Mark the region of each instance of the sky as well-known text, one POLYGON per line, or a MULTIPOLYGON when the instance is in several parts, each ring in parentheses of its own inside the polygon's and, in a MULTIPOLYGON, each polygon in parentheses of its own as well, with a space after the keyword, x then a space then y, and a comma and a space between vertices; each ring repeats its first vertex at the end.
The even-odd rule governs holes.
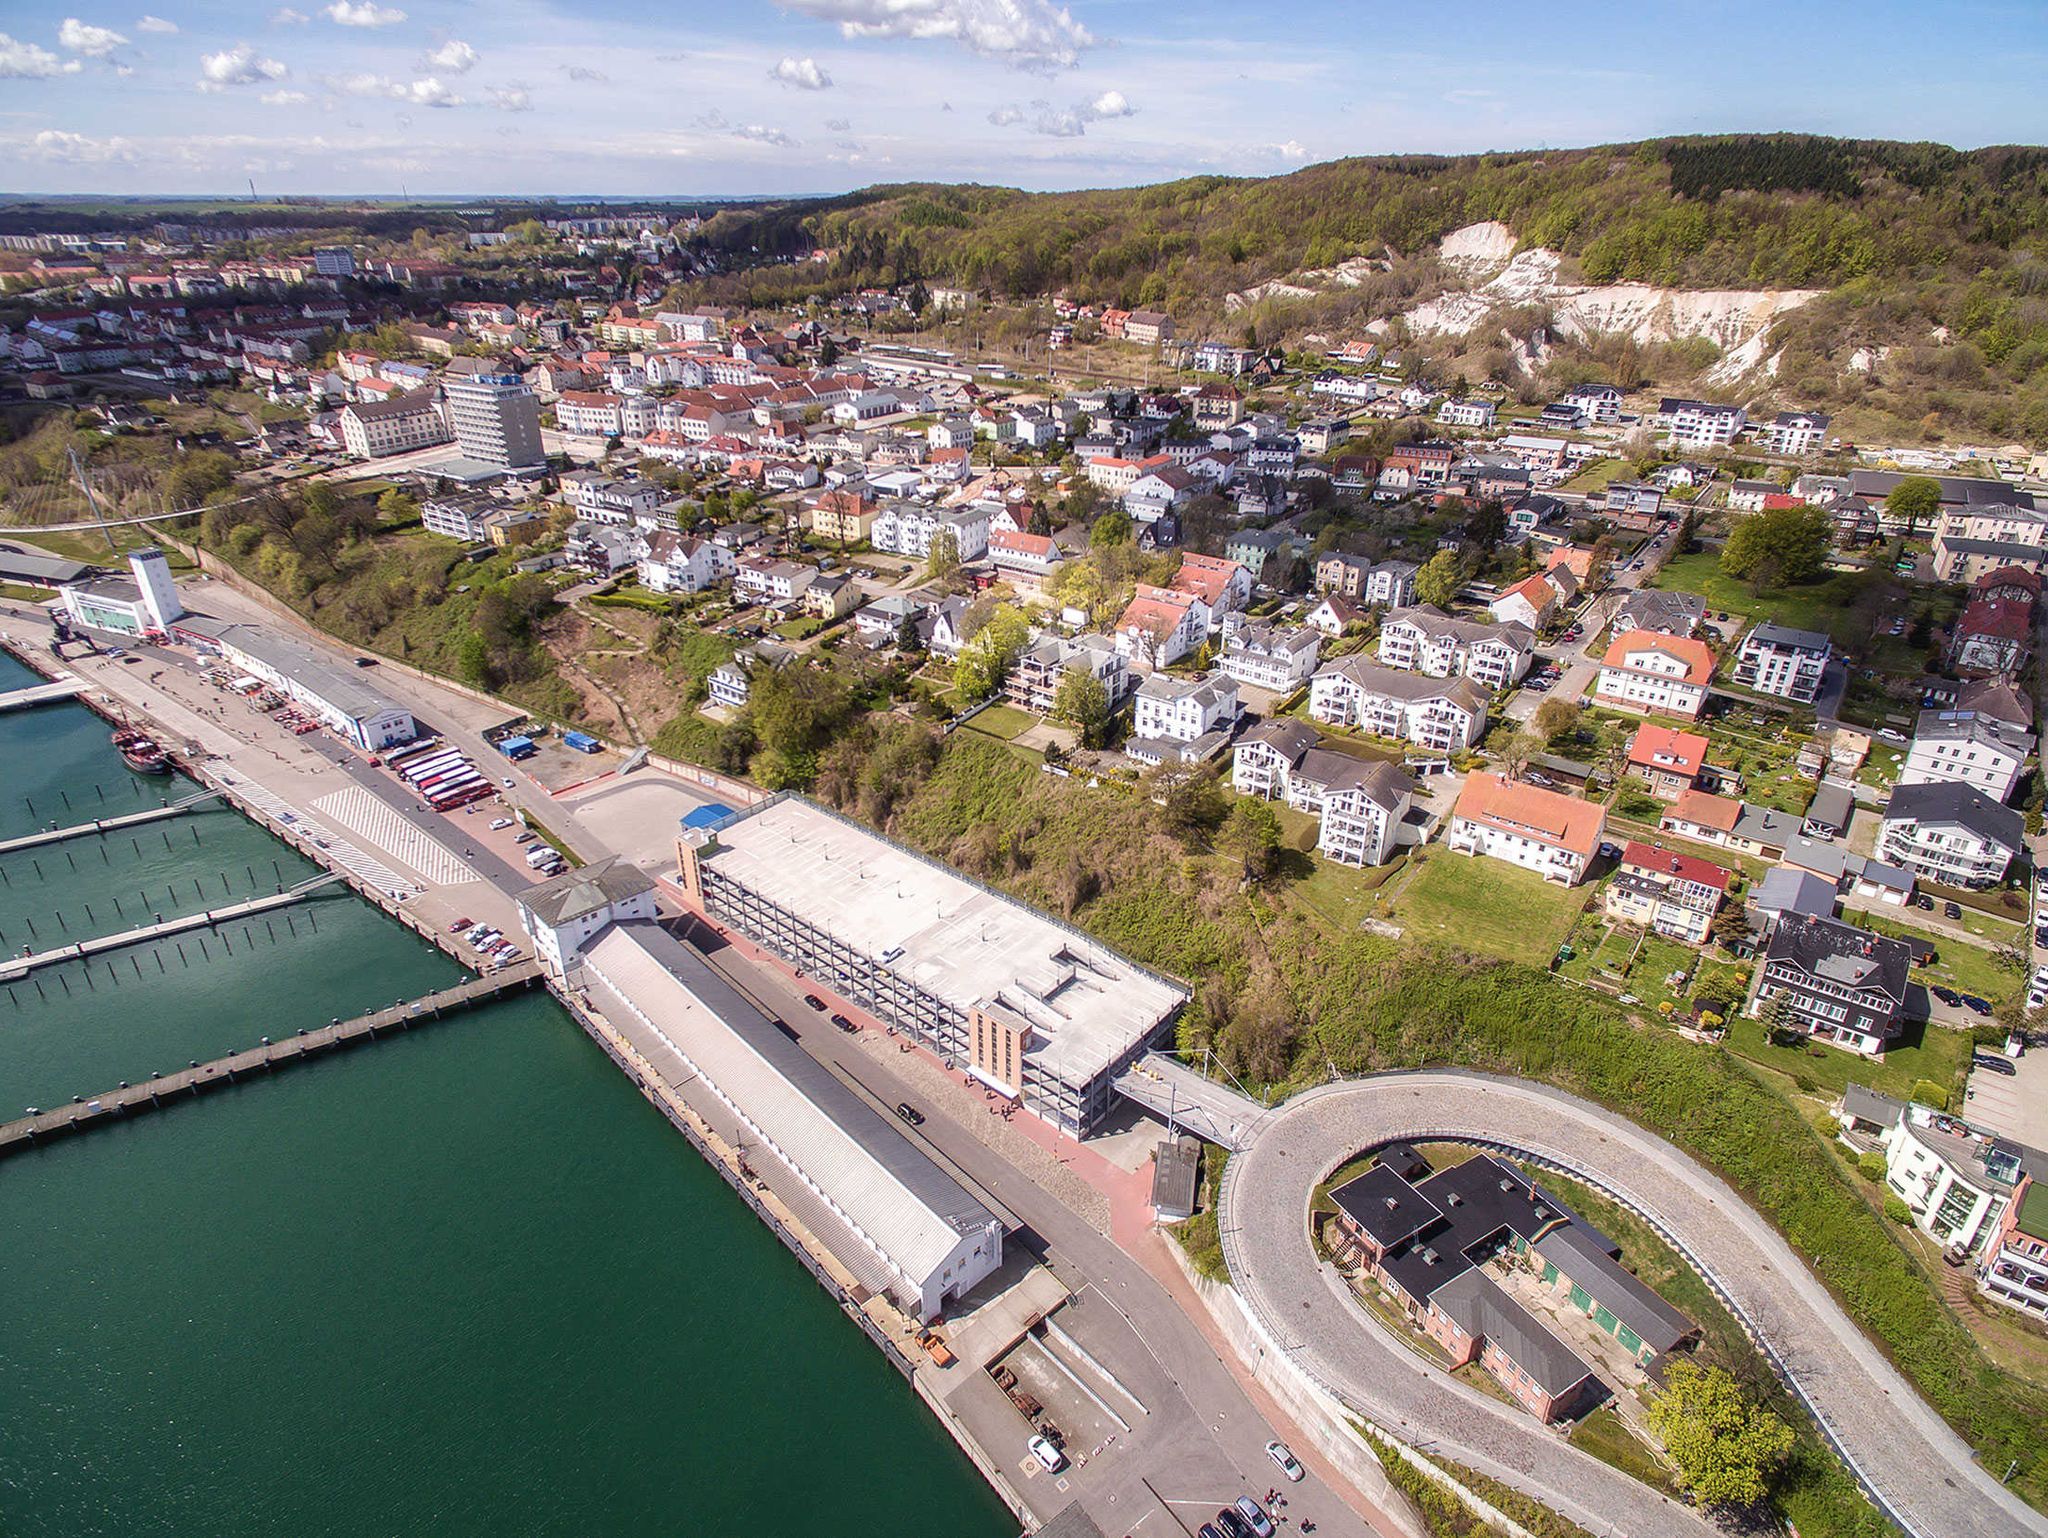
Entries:
POLYGON ((1936 11, 1904 0, 1732 0, 1704 9, 1659 0, 1392 5, 1380 0, 1304 0, 1286 5, 1182 0, 687 0, 655 8, 612 0, 298 0, 296 7, 231 0, 75 9, 89 0, 7 0, 0 8, 0 192, 171 193, 345 194, 717 195, 828 192, 895 180, 981 181, 1041 189, 1130 185, 1201 173, 1267 175, 1350 154, 1453 153, 1598 144, 1676 133, 1791 130, 1974 146, 2048 140, 2048 10, 2037 0, 1941 5, 1939 49, 1929 48, 1936 11))

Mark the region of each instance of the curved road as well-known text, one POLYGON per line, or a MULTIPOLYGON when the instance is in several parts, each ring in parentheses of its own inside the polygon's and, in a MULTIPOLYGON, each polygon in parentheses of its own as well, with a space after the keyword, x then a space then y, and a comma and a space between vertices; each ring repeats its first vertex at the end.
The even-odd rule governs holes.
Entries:
POLYGON ((1713 1530, 1697 1515, 1567 1444, 1526 1415, 1427 1366, 1350 1298, 1333 1267, 1317 1259, 1305 1217, 1314 1186, 1362 1149, 1395 1140, 1453 1140, 1491 1145, 1561 1167, 1641 1213, 1695 1264, 1752 1329, 1895 1520, 1919 1538, 2007 1538, 2020 1533, 2048 1535, 2048 1519, 2006 1490, 1851 1321, 1773 1228, 1717 1177, 1663 1140, 1592 1104, 1526 1081, 1449 1071, 1421 1071, 1324 1086, 1297 1096, 1263 1122, 1250 1149, 1228 1162, 1221 1194, 1222 1240, 1233 1279, 1264 1329, 1297 1364, 1348 1404, 1425 1451, 1435 1450, 1523 1490, 1595 1533, 1696 1538, 1713 1530))

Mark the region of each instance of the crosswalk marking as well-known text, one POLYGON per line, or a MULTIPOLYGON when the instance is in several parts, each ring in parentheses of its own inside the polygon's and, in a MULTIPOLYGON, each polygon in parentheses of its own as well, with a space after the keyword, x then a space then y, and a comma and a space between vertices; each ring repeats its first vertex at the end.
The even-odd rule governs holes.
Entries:
POLYGON ((295 808, 260 785, 232 771, 215 764, 210 773, 249 804, 276 823, 303 836, 324 840, 323 854, 362 881, 396 899, 402 900, 419 894, 425 888, 419 881, 401 876, 345 839, 319 828, 298 814, 295 808))

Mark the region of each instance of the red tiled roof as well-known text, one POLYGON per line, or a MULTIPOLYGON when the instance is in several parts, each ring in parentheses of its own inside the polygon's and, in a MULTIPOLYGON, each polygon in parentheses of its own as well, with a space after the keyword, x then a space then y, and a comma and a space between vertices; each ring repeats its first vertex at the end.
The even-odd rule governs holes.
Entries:
POLYGON ((1661 849, 1645 842, 1632 840, 1626 845, 1622 858, 1621 865, 1662 875, 1667 874, 1725 891, 1732 877, 1731 872, 1706 860, 1661 849))
POLYGON ((1703 766, 1710 744, 1705 736, 1668 727, 1646 724, 1638 728, 1628 750, 1628 763, 1645 765, 1695 777, 1703 766))
POLYGON ((1596 849, 1605 823, 1604 809, 1595 803, 1505 779, 1492 772, 1476 771, 1468 776, 1456 804, 1456 816, 1500 829, 1590 857, 1596 849))
POLYGON ((1741 813, 1741 805, 1739 801, 1695 789, 1689 789, 1681 793, 1672 804, 1665 817, 1725 832, 1733 829, 1741 813))
POLYGON ((1624 633, 1613 640, 1603 657, 1603 666, 1634 671, 1646 671, 1633 668, 1626 658, 1630 652, 1656 651, 1670 655, 1685 664, 1684 682, 1703 687, 1711 679, 1714 667, 1713 654, 1702 640, 1671 636, 1643 629, 1635 629, 1624 633))

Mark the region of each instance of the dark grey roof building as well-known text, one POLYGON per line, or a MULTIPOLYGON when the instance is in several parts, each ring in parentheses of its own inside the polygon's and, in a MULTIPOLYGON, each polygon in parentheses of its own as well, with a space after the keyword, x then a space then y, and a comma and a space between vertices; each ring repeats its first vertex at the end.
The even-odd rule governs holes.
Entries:
POLYGON ((1783 1025, 1830 1044, 1867 1055, 1879 1054, 1901 1031, 1912 949, 1905 943, 1828 918, 1787 914, 1772 925, 1759 984, 1759 999, 1783 1004, 1783 1025))

